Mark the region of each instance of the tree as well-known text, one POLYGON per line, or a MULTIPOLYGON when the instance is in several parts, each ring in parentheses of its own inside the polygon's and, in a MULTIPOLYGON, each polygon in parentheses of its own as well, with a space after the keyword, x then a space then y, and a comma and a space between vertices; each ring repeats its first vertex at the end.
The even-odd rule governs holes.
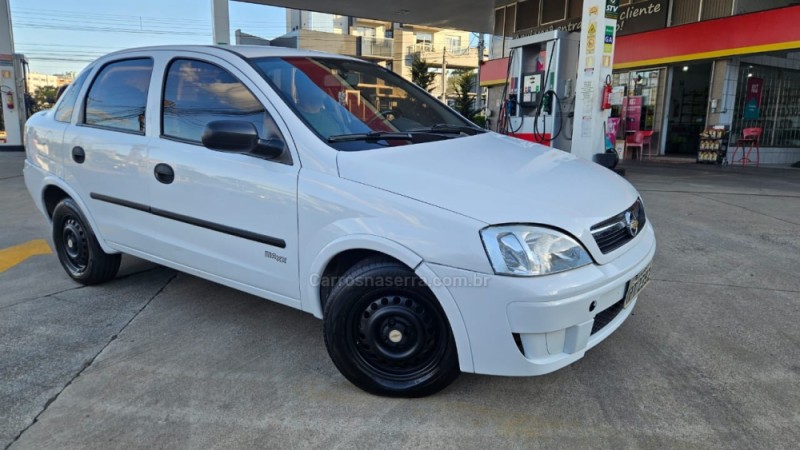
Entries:
POLYGON ((478 111, 474 107, 474 98, 475 84, 477 80, 477 75, 475 71, 471 70, 463 70, 454 72, 450 79, 450 86, 456 97, 455 102, 454 109, 469 120, 473 120, 478 111))
POLYGON ((431 66, 421 57, 419 53, 414 53, 412 57, 411 72, 412 78, 412 82, 429 92, 433 90, 433 84, 435 80, 436 74, 435 72, 431 72, 431 66))
POLYGON ((36 90, 33 96, 34 105, 33 106, 33 112, 37 112, 42 110, 51 108, 55 104, 57 95, 57 87, 53 86, 43 86, 36 90))

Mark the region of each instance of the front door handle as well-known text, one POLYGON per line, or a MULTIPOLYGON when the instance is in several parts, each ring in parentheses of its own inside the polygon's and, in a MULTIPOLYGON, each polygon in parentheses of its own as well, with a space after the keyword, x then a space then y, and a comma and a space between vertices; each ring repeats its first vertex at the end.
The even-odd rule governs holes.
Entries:
POLYGON ((155 166, 154 173, 156 179, 160 182, 164 184, 171 184, 174 180, 174 172, 171 166, 163 163, 160 163, 155 166))
POLYGON ((78 164, 82 164, 85 160, 85 152, 83 148, 79 146, 77 146, 72 149, 71 155, 72 153, 72 159, 78 164))

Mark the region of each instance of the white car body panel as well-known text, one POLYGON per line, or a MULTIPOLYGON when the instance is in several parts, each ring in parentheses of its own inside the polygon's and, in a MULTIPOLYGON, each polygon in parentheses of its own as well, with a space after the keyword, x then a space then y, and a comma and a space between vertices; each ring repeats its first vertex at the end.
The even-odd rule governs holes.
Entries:
POLYGON ((411 146, 399 149, 388 148, 362 152, 342 152, 338 158, 341 177, 377 187, 463 214, 489 224, 523 223, 544 225, 566 231, 581 241, 599 264, 608 262, 616 256, 600 253, 588 228, 614 215, 610 211, 622 212, 636 201, 638 194, 624 179, 596 165, 561 151, 492 133, 486 134, 411 146))
MULTIPOLYGON (((144 136, 77 125, 84 112, 76 105, 71 126, 53 120, 52 113, 37 113, 27 124, 26 184, 38 208, 47 215, 42 193, 50 185, 64 190, 81 207, 104 250, 128 253, 323 317, 318 281, 331 259, 348 250, 369 250, 386 254, 405 264, 429 285, 445 313, 454 335, 461 371, 514 376, 543 374, 572 363, 621 325, 635 305, 635 301, 599 332, 590 336, 594 315, 621 300, 627 282, 651 263, 656 243, 650 222, 635 238, 617 250, 602 254, 591 234, 592 226, 624 211, 639 198, 630 183, 606 169, 555 150, 490 133, 422 144, 353 152, 337 151, 319 139, 246 61, 230 49, 178 45, 114 53, 94 62, 87 70, 96 71, 109 61, 143 55, 154 59, 144 136), (292 166, 239 154, 217 152, 160 136, 160 109, 164 70, 174 56, 207 60, 228 69, 251 90, 275 119, 291 152, 292 166), (538 277, 496 276, 480 239, 481 228, 508 223, 544 225, 573 235, 593 257, 593 264, 558 274, 538 277), (277 237, 286 242, 283 249, 163 217, 91 198, 93 192, 237 229, 277 237), (152 171, 159 162, 173 166, 176 180, 172 185, 157 182, 152 171), (69 158, 72 147, 80 145, 87 151, 87 164, 77 165, 69 158), (522 341, 524 352, 513 339, 516 334, 522 341)), ((324 54, 287 49, 236 47, 243 56, 319 56, 324 54)), ((93 73, 82 88, 81 99, 89 88, 93 73)))

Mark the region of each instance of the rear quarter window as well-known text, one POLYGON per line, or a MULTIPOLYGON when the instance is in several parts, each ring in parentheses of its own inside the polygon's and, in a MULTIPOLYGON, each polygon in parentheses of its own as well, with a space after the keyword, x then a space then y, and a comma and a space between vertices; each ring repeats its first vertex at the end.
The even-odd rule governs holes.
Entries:
POLYGON ((70 123, 72 116, 79 93, 84 83, 88 77, 90 71, 88 69, 70 84, 60 100, 56 109, 55 116, 56 121, 70 123))

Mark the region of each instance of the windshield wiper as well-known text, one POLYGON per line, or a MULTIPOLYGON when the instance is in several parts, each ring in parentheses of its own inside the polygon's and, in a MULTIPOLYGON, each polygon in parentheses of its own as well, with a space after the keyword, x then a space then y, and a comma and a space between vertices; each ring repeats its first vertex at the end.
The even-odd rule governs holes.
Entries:
POLYGON ((451 138, 440 135, 438 130, 411 130, 404 132, 372 131, 367 133, 345 134, 331 136, 327 138, 327 142, 331 143, 355 141, 360 141, 375 142, 385 140, 397 140, 415 142, 426 142, 451 138))
POLYGON ((460 134, 463 133, 469 135, 474 135, 487 132, 486 130, 479 128, 468 126, 464 126, 452 125, 444 123, 440 123, 433 126, 429 128, 415 129, 413 131, 431 132, 440 133, 456 133, 460 134))
POLYGON ((400 132, 371 131, 367 133, 345 134, 331 136, 326 139, 329 143, 353 141, 367 141, 390 140, 403 140, 412 141, 413 137, 410 133, 400 132))

